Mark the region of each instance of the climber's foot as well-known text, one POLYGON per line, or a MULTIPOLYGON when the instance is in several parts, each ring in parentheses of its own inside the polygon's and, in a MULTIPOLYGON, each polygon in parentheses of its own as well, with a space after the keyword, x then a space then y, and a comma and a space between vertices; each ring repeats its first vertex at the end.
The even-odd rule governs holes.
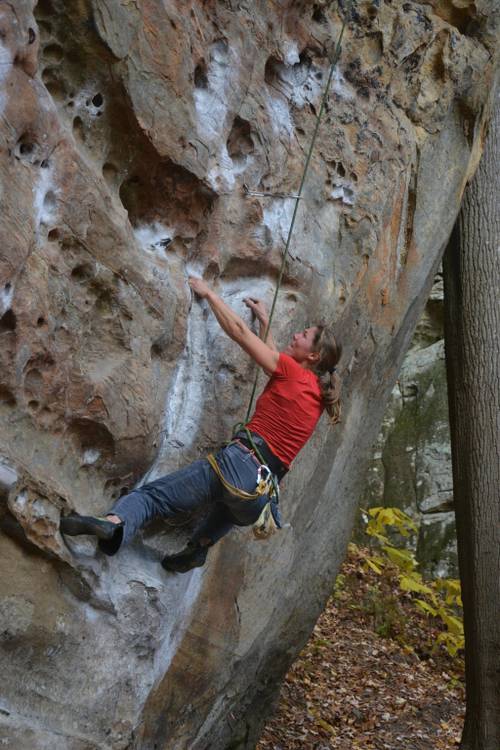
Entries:
POLYGON ((193 568, 203 566, 206 560, 207 554, 207 547, 196 546, 192 547, 188 547, 184 550, 175 554, 165 556, 161 563, 162 567, 169 572, 176 572, 180 573, 187 572, 193 568))
POLYGON ((121 525, 109 520, 105 518, 89 516, 84 516, 74 513, 66 516, 62 516, 60 522, 60 531, 64 534, 71 536, 86 535, 93 535, 101 539, 107 540, 112 539, 117 530, 121 525))

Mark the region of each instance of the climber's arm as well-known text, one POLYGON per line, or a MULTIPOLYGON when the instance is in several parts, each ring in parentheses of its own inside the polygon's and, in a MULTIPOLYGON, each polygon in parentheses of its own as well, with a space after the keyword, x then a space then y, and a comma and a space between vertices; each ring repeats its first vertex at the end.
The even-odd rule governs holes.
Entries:
POLYGON ((190 277, 189 283, 194 292, 199 296, 207 300, 219 323, 228 336, 233 340, 257 362, 267 373, 272 374, 278 365, 279 352, 273 350, 256 335, 250 329, 240 317, 214 292, 208 286, 203 280, 190 277))
POLYGON ((250 308, 259 322, 259 337, 274 351, 278 351, 272 333, 268 330, 269 324, 269 317, 267 309, 264 303, 260 300, 256 298, 252 298, 248 297, 243 300, 246 305, 250 308))

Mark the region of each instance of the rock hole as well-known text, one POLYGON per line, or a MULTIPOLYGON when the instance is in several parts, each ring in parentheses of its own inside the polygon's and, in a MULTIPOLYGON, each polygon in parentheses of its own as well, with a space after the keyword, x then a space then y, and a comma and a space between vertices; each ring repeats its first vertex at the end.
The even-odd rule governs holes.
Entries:
POLYGON ((51 0, 39 0, 36 6, 36 14, 42 16, 50 16, 55 17, 55 12, 51 0))
POLYGON ((94 271, 91 265, 87 263, 79 264, 80 265, 75 266, 71 272, 71 277, 77 281, 85 281, 91 279, 94 275, 94 271))
POLYGON ((64 101, 66 95, 64 88, 62 84, 59 80, 53 79, 46 82, 45 86, 48 92, 55 101, 64 101))
POLYGON ((109 162, 107 162, 103 165, 102 170, 103 176, 108 184, 114 186, 116 183, 118 175, 118 171, 115 165, 109 162))
POLYGON ((33 399, 28 402, 28 408, 33 411, 37 410, 39 406, 39 402, 38 401, 33 399))
POLYGON ((73 119, 73 132, 75 139, 80 143, 84 143, 85 141, 84 127, 82 119, 78 116, 73 119))
POLYGON ((194 74, 194 84, 196 88, 201 89, 208 89, 208 80, 206 66, 205 62, 201 62, 195 67, 194 74))
POLYGON ((104 99, 101 93, 97 93, 92 99, 92 104, 96 107, 101 107, 103 104, 104 99))
POLYGON ((41 161, 40 166, 43 169, 49 168, 50 164, 49 160, 45 159, 41 161))
POLYGON ((281 65, 280 61, 276 58, 272 56, 267 61, 265 67, 264 77, 267 84, 271 86, 275 85, 276 78, 279 77, 279 70, 281 65))
POLYGON ((350 175, 351 179, 355 182, 359 181, 358 180, 358 177, 356 173, 355 172, 351 172, 350 175))
POLYGON ((43 377, 41 372, 37 368, 33 368, 26 373, 24 380, 24 388, 30 395, 34 395, 39 393, 42 389, 44 385, 43 377))
POLYGON ((9 292, 10 291, 12 287, 11 282, 7 282, 4 287, 5 292, 9 292))
POLYGON ((312 114, 316 117, 317 117, 317 112, 315 107, 311 102, 309 105, 309 108, 312 114))
POLYGON ((250 123, 236 115, 233 124, 232 129, 227 142, 227 150, 232 160, 243 165, 246 163, 248 155, 254 152, 254 144, 251 135, 251 128, 250 123))
POLYGON ((85 418, 80 418, 72 421, 69 428, 69 433, 75 442, 78 449, 82 452, 89 450, 96 451, 107 457, 113 456, 115 449, 115 443, 112 435, 106 426, 93 420, 85 418))
POLYGON ((54 43, 46 46, 43 50, 43 57, 46 61, 54 63, 60 63, 62 60, 64 55, 64 51, 62 47, 58 44, 54 43))
POLYGON ((17 322, 15 313, 9 308, 3 315, 0 319, 0 332, 12 331, 15 330, 17 322))
POLYGON ((322 7, 318 5, 314 5, 313 8, 312 16, 312 20, 316 22, 317 23, 325 23, 328 21, 327 20, 326 16, 322 7))
POLYGON ((52 26, 50 22, 43 20, 38 20, 38 27, 44 31, 49 35, 52 31, 52 26))
POLYGON ((54 228, 49 231, 47 237, 50 242, 54 242, 58 241, 60 237, 60 233, 58 229, 54 228))
POLYGON ((336 170, 339 176, 344 177, 346 173, 345 169, 342 163, 338 161, 337 165, 336 170))
POLYGON ((28 141, 21 140, 18 144, 18 146, 19 154, 23 156, 28 156, 32 154, 34 149, 34 144, 28 141))
POLYGON ((28 44, 30 45, 34 43, 36 39, 36 34, 33 28, 29 28, 28 33, 28 44))
POLYGON ((4 385, 0 385, 0 402, 4 403, 8 406, 16 406, 16 399, 14 395, 11 390, 4 385))
POLYGON ((43 316, 39 316, 37 320, 37 325, 38 327, 42 327, 46 322, 44 317, 43 316))

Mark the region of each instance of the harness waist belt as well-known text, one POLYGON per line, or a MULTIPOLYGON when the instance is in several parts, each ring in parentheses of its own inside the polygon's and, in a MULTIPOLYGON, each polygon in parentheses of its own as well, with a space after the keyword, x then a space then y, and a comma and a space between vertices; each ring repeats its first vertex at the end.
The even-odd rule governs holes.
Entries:
MULTIPOLYGON (((263 438, 255 432, 251 432, 252 439, 269 469, 278 479, 279 482, 289 470, 283 463, 271 450, 263 438)), ((245 432, 240 430, 235 436, 235 438, 251 451, 253 450, 252 446, 245 432)))

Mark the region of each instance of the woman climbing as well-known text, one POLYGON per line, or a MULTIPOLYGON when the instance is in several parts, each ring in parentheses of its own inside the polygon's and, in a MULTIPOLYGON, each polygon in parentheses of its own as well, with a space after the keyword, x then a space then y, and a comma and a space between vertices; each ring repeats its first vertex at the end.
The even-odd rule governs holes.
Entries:
POLYGON ((263 466, 258 454, 278 484, 288 470, 292 461, 310 437, 325 408, 333 425, 340 420, 340 379, 335 370, 342 350, 330 329, 323 325, 315 325, 295 334, 284 352, 278 351, 271 336, 267 335, 268 317, 266 308, 258 299, 248 298, 244 300, 260 322, 260 337, 254 334, 239 316, 201 279, 190 277, 189 284, 198 297, 206 299, 222 329, 271 376, 256 404, 255 412, 243 429, 212 458, 199 460, 178 471, 151 482, 118 499, 105 518, 72 514, 61 518, 61 533, 73 536, 84 534, 96 535, 103 553, 114 555, 122 544, 129 542, 139 529, 157 517, 170 518, 209 503, 210 513, 194 532, 185 549, 162 560, 163 567, 168 571, 184 572, 204 564, 208 550, 235 525, 244 526, 254 524, 271 498, 271 508, 278 524, 279 518, 271 483, 266 483, 268 494, 256 494, 256 489, 263 480, 263 466))

